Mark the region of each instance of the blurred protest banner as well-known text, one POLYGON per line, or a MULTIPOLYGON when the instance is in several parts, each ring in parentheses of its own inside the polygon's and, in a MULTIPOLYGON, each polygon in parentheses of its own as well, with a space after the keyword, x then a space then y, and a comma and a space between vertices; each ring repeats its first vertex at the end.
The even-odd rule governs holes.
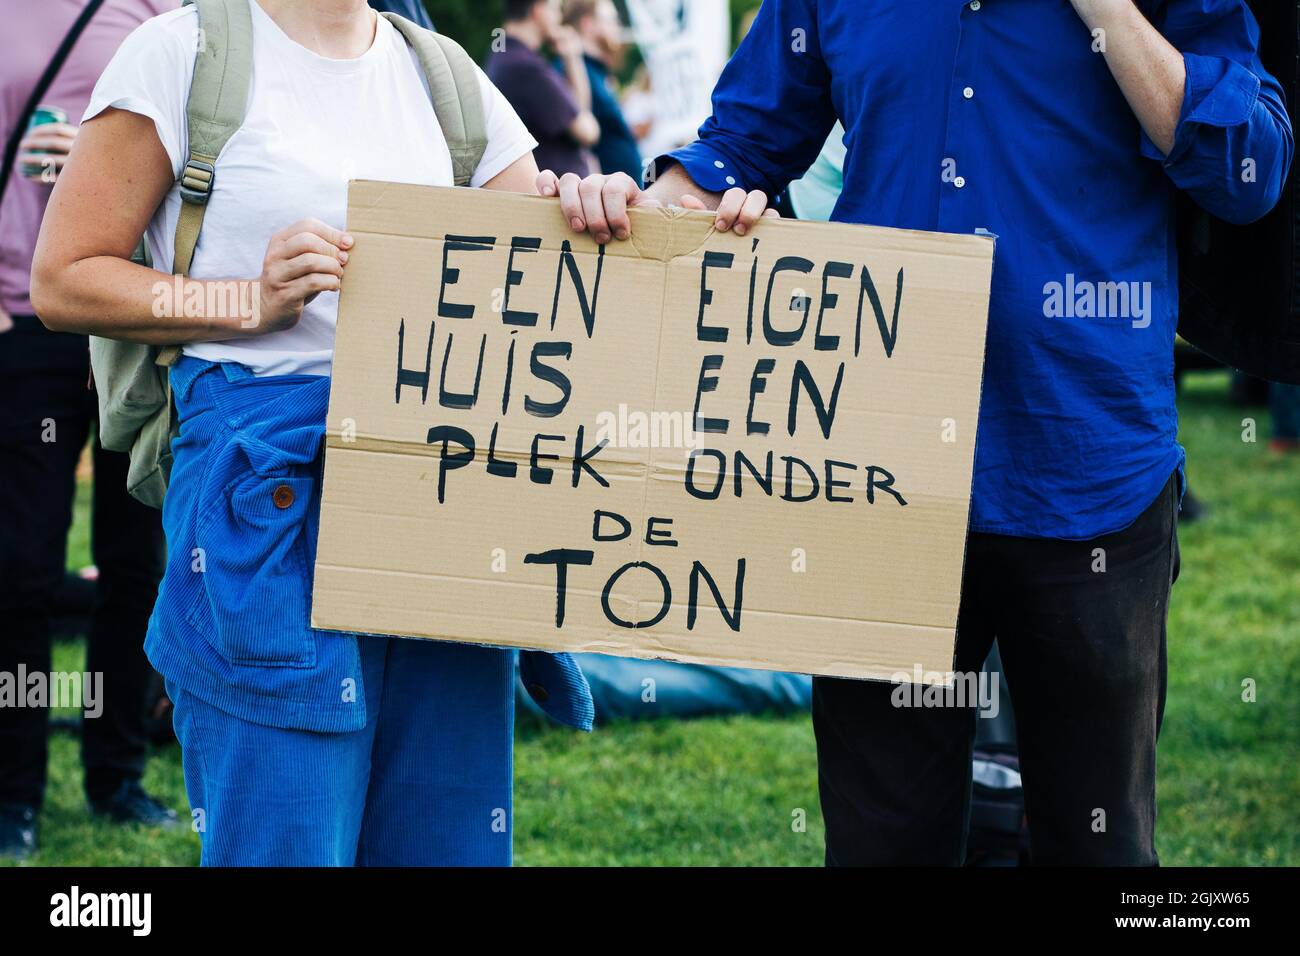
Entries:
POLYGON ((634 39, 646 63, 653 93, 654 123, 646 143, 642 144, 643 153, 652 156, 694 140, 699 127, 711 112, 711 93, 730 53, 728 0, 628 0, 627 4, 634 39))
POLYGON ((870 678, 951 670, 966 531, 993 253, 992 238, 765 219, 747 236, 715 232, 710 214, 663 208, 633 209, 633 238, 603 246, 568 229, 557 201, 497 192, 357 182, 351 185, 348 228, 356 237, 341 295, 327 431, 323 501, 314 588, 313 627, 870 678))

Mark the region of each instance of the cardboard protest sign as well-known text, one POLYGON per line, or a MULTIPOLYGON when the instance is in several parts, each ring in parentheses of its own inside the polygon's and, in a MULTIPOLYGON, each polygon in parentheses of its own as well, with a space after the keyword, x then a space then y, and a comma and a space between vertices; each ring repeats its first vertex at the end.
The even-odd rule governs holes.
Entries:
POLYGON ((567 227, 557 201, 495 192, 358 182, 351 185, 348 229, 356 238, 340 298, 312 615, 314 627, 554 650, 586 651, 864 678, 951 670, 964 549, 993 254, 991 238, 766 219, 747 236, 715 233, 710 214, 658 208, 633 210, 633 237, 602 247, 567 227))

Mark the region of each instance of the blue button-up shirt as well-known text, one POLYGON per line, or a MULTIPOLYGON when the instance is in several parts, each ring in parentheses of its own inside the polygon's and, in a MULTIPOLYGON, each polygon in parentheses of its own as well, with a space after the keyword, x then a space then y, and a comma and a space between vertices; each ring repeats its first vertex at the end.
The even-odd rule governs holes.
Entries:
POLYGON ((1251 222, 1275 205, 1291 163, 1293 139, 1281 89, 1257 59, 1258 27, 1242 0, 1142 0, 1138 5, 1184 57, 1187 77, 1175 144, 1167 157, 1144 135, 1098 48, 1109 38, 1092 35, 1067 0, 765 0, 750 32, 723 73, 698 142, 671 154, 700 186, 719 191, 735 186, 777 194, 809 167, 838 117, 845 128, 844 186, 833 220, 958 233, 986 229, 998 235, 973 486, 972 531, 1081 540, 1126 527, 1151 503, 1184 457, 1177 443, 1172 358, 1177 312, 1177 263, 1173 217, 1174 190, 1182 189, 1213 214, 1233 222, 1251 222))

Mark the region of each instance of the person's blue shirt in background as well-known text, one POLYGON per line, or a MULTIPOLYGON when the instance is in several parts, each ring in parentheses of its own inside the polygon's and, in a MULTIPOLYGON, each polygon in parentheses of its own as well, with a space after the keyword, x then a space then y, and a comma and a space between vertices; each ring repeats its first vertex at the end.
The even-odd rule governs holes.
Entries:
POLYGON ((1255 220, 1276 204, 1291 162, 1294 144, 1281 89, 1257 58, 1258 27, 1242 0, 1144 0, 1138 4, 1184 57, 1188 80, 1173 152, 1164 158, 1143 133, 1087 29, 1069 3, 1017 0, 971 3, 954 0, 765 0, 750 32, 724 71, 698 142, 670 154, 701 187, 721 191, 735 185, 776 195, 811 165, 838 117, 845 127, 844 187, 833 220, 958 233, 986 229, 998 235, 973 486, 972 531, 1081 540, 1125 528, 1152 502, 1182 460, 1174 398, 1173 347, 1178 305, 1173 206, 1175 189, 1183 189, 1211 213, 1235 223, 1255 220), (1080 283, 1130 283, 1141 294, 1125 316, 1070 318, 1048 307, 1052 284, 1081 289, 1080 283))
POLYGON ((798 219, 824 221, 830 220, 843 189, 843 171, 846 152, 843 127, 837 122, 819 154, 802 178, 791 182, 787 191, 792 211, 798 219))

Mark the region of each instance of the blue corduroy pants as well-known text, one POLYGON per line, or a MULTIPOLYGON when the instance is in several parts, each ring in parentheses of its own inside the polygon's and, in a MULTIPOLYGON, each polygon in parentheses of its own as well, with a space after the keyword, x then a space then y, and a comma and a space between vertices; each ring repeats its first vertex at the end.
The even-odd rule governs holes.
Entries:
POLYGON ((202 865, 351 866, 509 865, 511 858, 511 744, 513 697, 511 654, 464 645, 378 637, 358 637, 367 695, 367 723, 360 731, 329 733, 275 728, 236 718, 169 683, 194 826, 201 835, 202 865))

